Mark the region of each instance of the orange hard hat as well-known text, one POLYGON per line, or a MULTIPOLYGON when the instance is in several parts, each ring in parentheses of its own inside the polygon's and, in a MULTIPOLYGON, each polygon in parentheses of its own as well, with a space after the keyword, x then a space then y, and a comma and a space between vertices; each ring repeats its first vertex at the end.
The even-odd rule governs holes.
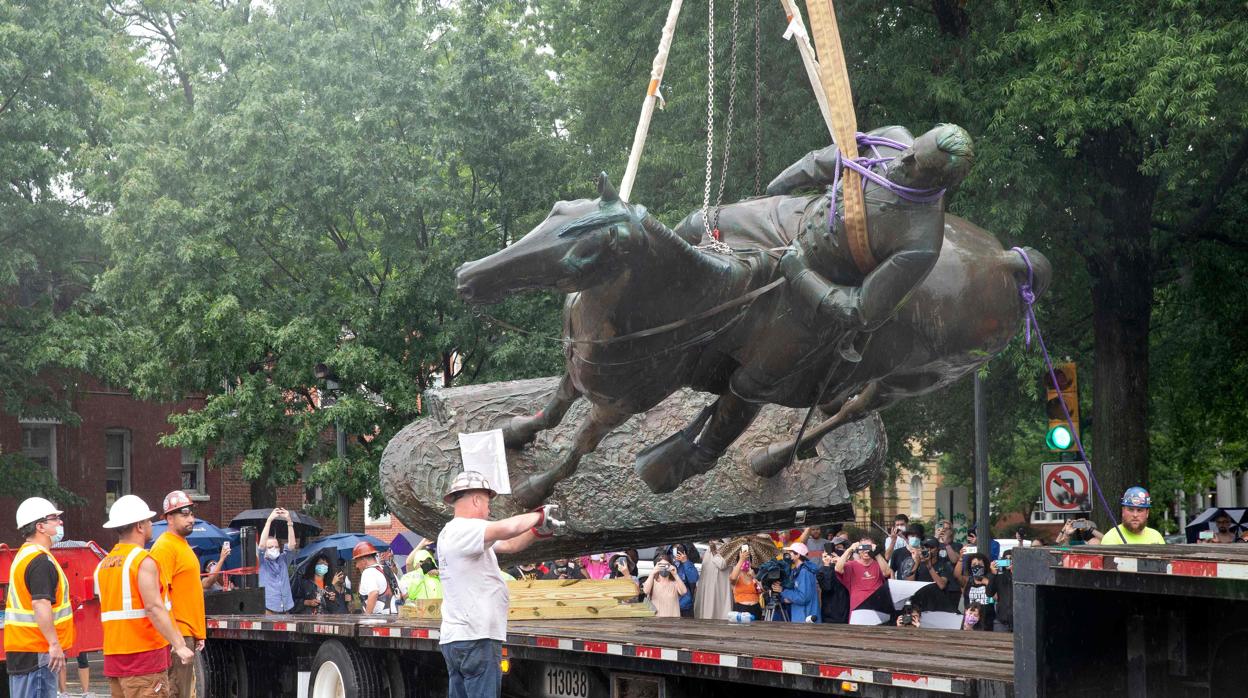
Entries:
POLYGON ((366 541, 361 541, 354 546, 352 553, 352 560, 372 555, 376 555, 378 551, 376 549, 372 544, 366 541))

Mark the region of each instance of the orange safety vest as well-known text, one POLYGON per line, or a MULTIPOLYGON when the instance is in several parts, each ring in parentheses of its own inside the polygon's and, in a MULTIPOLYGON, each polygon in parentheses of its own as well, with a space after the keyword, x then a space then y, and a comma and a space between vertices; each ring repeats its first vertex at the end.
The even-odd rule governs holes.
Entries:
MULTIPOLYGON (((106 655, 119 655, 141 653, 166 647, 170 644, 158 631, 147 616, 139 587, 139 566, 144 559, 150 557, 148 551, 134 544, 118 543, 98 565, 94 573, 95 585, 100 602, 104 639, 102 652, 106 655)), ((162 571, 160 578, 162 597, 166 609, 170 608, 167 579, 162 571)))
POLYGON ((59 578, 55 600, 52 607, 53 622, 61 648, 67 651, 72 647, 75 637, 72 606, 70 601, 67 578, 59 564, 46 548, 34 543, 25 543, 17 552, 11 565, 3 624, 4 636, 4 648, 6 652, 28 652, 47 653, 50 645, 39 628, 35 617, 31 595, 26 586, 25 573, 30 563, 40 555, 46 555, 55 568, 59 578))

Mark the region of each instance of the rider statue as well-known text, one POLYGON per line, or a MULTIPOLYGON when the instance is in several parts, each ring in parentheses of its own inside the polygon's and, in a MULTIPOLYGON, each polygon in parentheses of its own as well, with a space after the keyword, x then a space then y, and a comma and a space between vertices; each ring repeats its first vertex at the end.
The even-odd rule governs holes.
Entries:
MULTIPOLYGON (((868 331, 888 320, 933 267, 942 245, 944 222, 943 201, 913 202, 901 197, 883 197, 880 184, 867 182, 869 240, 873 256, 882 261, 864 277, 848 253, 841 191, 834 192, 837 211, 835 227, 810 221, 811 230, 802 233, 781 260, 780 267, 789 284, 793 301, 807 322, 814 325, 824 318, 834 320, 840 327, 868 331)), ((957 125, 945 124, 930 130, 911 144, 908 132, 896 126, 879 133, 911 146, 887 163, 882 174, 889 182, 914 190, 939 191, 956 185, 968 174, 973 158, 971 137, 957 125)), ((834 146, 810 153, 769 183, 767 195, 788 194, 798 189, 832 184, 836 173, 838 147, 834 146)))

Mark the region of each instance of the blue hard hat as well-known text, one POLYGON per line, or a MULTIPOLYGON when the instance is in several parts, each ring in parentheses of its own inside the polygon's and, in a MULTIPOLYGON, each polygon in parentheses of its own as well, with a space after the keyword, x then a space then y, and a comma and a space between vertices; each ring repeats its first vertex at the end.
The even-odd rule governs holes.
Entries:
POLYGON ((1151 509, 1151 497, 1149 493, 1145 488, 1138 486, 1134 486, 1127 489, 1124 493, 1121 503, 1122 506, 1151 509))

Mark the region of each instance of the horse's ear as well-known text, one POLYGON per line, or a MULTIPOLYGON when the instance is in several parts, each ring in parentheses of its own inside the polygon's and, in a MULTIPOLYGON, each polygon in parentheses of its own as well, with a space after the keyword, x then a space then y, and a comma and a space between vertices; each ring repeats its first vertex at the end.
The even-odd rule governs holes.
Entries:
POLYGON ((611 182, 605 170, 599 174, 597 182, 600 197, 603 202, 613 202, 619 200, 619 196, 611 182))

